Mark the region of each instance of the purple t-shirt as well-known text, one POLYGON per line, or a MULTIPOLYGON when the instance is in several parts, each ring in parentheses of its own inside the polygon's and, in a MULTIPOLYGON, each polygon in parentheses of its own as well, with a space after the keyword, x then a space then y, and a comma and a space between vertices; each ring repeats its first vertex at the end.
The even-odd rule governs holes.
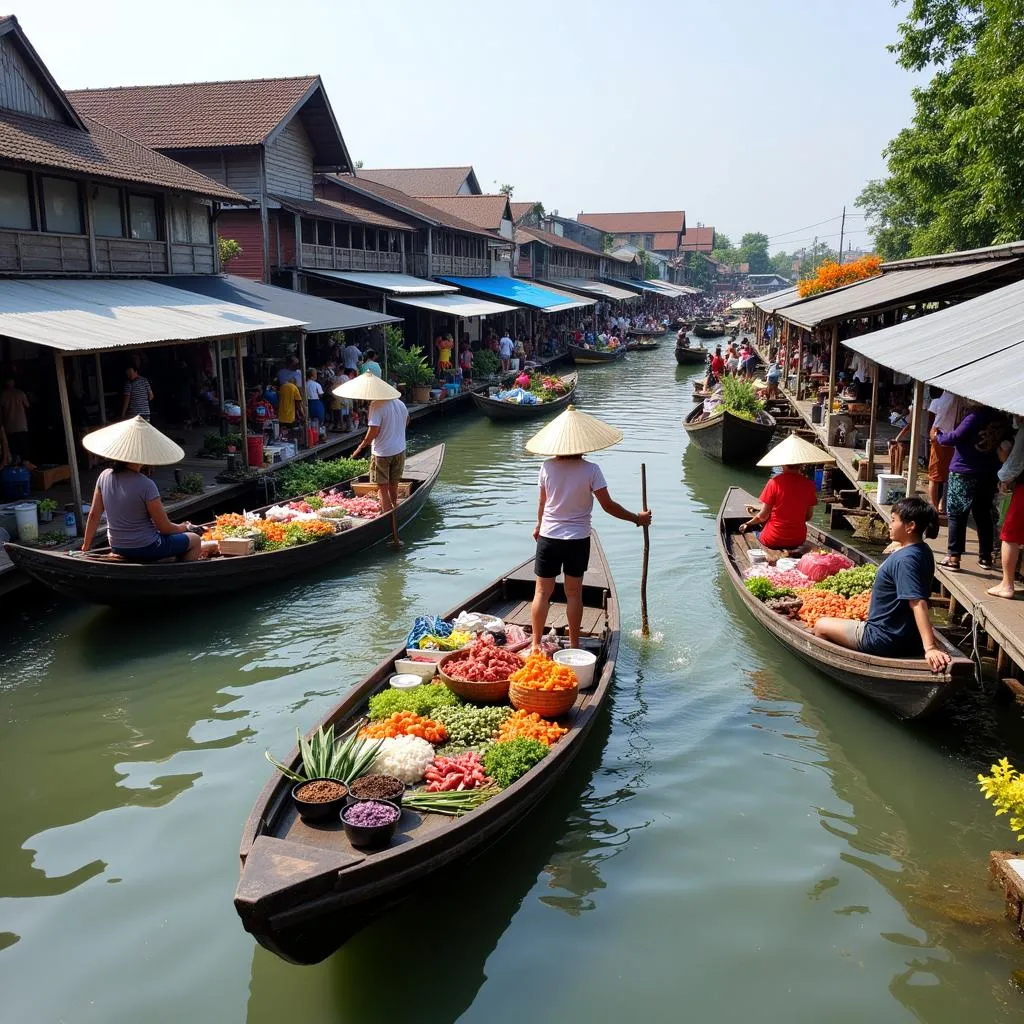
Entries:
POLYGON ((106 514, 108 537, 111 547, 121 549, 133 549, 145 547, 158 541, 161 537, 150 516, 146 503, 160 496, 157 486, 150 477, 127 469, 117 473, 108 468, 101 473, 97 482, 106 514))
POLYGON ((985 410, 975 410, 968 413, 955 429, 947 432, 939 432, 937 438, 940 444, 954 447, 954 452, 949 467, 951 472, 993 476, 997 473, 1000 465, 997 453, 998 443, 991 434, 994 417, 985 410))

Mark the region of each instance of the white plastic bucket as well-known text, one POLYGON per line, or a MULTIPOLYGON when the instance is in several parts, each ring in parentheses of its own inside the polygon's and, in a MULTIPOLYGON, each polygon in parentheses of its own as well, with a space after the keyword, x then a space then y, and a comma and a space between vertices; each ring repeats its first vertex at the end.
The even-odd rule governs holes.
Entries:
POLYGON ((518 372, 519 368, 520 360, 517 358, 510 358, 510 370, 513 372, 518 372))
POLYGON ((906 497, 906 477, 887 473, 880 473, 876 475, 878 481, 877 502, 882 505, 890 505, 906 497))
POLYGON ((580 649, 559 650, 553 654, 553 661, 559 664, 568 666, 575 672, 580 690, 586 690, 594 685, 595 667, 597 658, 593 653, 580 649))
POLYGON ((391 688, 402 690, 415 688, 423 683, 423 679, 418 674, 410 673, 399 673, 392 676, 389 681, 391 688))
POLYGON ((15 504, 14 509, 19 540, 23 542, 37 540, 39 535, 38 520, 38 506, 33 502, 15 504))

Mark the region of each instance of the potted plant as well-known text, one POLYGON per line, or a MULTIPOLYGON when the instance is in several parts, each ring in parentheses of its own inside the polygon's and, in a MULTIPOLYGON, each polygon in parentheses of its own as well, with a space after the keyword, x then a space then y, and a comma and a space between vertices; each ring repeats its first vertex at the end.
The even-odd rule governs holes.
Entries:
POLYGON ((412 402, 416 404, 425 404, 429 402, 430 391, 435 379, 434 373, 423 354, 421 346, 414 346, 409 350, 404 352, 401 364, 396 372, 400 381, 406 383, 411 392, 412 402))
POLYGON ((48 498, 40 501, 38 505, 39 520, 42 522, 48 522, 52 521, 53 513, 58 509, 58 503, 53 499, 48 498))

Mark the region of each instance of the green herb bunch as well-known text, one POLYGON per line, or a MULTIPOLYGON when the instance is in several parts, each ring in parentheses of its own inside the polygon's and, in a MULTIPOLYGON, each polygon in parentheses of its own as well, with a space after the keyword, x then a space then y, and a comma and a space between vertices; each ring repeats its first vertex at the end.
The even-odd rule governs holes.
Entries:
POLYGON ((440 709, 454 707, 462 704, 462 700, 446 686, 442 684, 427 683, 407 690, 388 688, 369 698, 369 718, 374 721, 383 720, 398 712, 406 711, 430 718, 435 718, 440 709))
POLYGON ((721 407, 742 418, 753 421, 764 408, 764 403, 757 398, 756 392, 752 384, 737 377, 726 376, 721 380, 722 390, 722 398, 721 407))
POLYGON ((842 570, 814 584, 814 589, 838 594, 848 598, 872 589, 876 574, 876 566, 869 564, 842 570))
POLYGON ((276 475, 279 497, 284 500, 315 492, 362 475, 368 472, 369 460, 340 458, 332 460, 308 461, 290 464, 283 469, 276 475))
POLYGON ((473 367, 474 373, 478 376, 490 376, 499 372, 501 365, 500 356, 487 349, 473 353, 473 367))
POLYGON ((483 760, 486 773, 502 788, 508 787, 542 760, 549 752, 549 747, 537 740, 520 737, 510 740, 495 743, 484 753, 483 760))

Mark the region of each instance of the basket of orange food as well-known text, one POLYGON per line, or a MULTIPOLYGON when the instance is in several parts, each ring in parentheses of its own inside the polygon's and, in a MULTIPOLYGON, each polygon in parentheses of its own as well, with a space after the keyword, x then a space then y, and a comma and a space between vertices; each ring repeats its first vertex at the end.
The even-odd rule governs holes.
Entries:
POLYGON ((579 691, 577 677, 572 668, 555 663, 544 654, 535 653, 526 658, 525 666, 510 675, 509 700, 515 709, 538 713, 542 718, 556 718, 568 712, 575 702, 579 691))

